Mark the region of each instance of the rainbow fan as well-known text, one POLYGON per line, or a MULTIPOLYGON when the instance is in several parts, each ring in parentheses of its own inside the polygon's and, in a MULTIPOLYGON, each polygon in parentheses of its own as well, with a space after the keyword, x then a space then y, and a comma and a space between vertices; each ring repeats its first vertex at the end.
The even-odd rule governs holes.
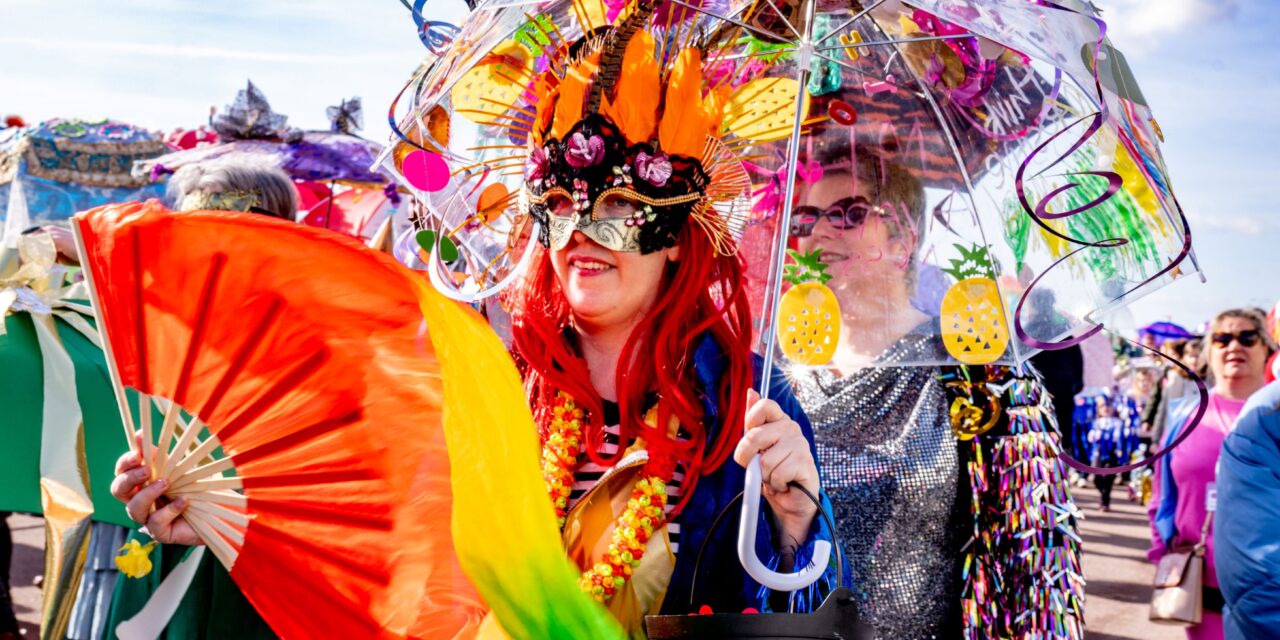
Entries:
POLYGON ((75 225, 126 429, 137 429, 155 477, 169 480, 168 497, 185 496, 191 502, 184 514, 273 630, 287 638, 338 637, 422 638, 461 637, 617 637, 622 632, 610 616, 577 588, 577 575, 565 557, 537 465, 539 446, 517 374, 501 343, 478 314, 439 295, 422 278, 387 257, 338 234, 250 214, 219 212, 174 213, 152 203, 104 207, 79 215, 75 225))
POLYGON ((486 610, 459 567, 451 545, 449 465, 440 425, 443 396, 439 371, 409 280, 415 276, 386 257, 335 234, 249 214, 202 212, 174 214, 152 203, 104 207, 78 216, 76 224, 126 428, 138 428, 154 477, 169 480, 168 498, 188 497, 186 517, 273 629, 284 637, 347 637, 404 636, 415 627, 431 636, 452 635, 478 619, 486 610), (126 403, 125 388, 137 393, 138 403, 126 403))

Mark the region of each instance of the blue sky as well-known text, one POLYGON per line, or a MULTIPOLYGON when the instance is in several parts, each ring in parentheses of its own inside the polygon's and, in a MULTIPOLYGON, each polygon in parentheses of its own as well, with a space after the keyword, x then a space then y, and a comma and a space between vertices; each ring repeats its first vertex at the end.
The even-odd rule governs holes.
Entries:
MULTIPOLYGON (((223 107, 251 77, 279 112, 289 115, 291 124, 308 128, 327 128, 325 108, 351 96, 361 96, 365 105, 365 136, 384 141, 389 132, 384 122, 390 101, 424 57, 425 50, 417 38, 408 10, 396 0, 221 0, 217 2, 182 0, 0 0, 0 112, 21 114, 31 121, 56 116, 94 118, 109 116, 158 130, 203 123, 211 106, 223 107)), ((458 21, 466 8, 460 0, 430 0, 435 19, 458 21)))
POLYGON ((1114 43, 1124 51, 1165 135, 1164 154, 1178 199, 1191 220, 1195 249, 1208 281, 1204 284, 1188 277, 1148 296, 1130 307, 1139 323, 1168 318, 1193 327, 1227 307, 1249 305, 1271 307, 1280 297, 1280 219, 1275 202, 1280 191, 1280 124, 1274 116, 1280 97, 1280 17, 1276 16, 1274 0, 1096 0, 1111 28, 1114 43))
MULTIPOLYGON (((364 99, 366 137, 386 140, 385 114, 392 98, 425 55, 407 11, 397 0, 224 0, 217 2, 182 0, 0 0, 0 113, 18 113, 33 121, 51 117, 118 118, 151 128, 166 129, 203 123, 211 106, 224 106, 250 77, 295 127, 325 128, 324 108, 352 95, 364 99)), ((1244 305, 1272 306, 1280 296, 1280 220, 1274 203, 1280 195, 1280 123, 1274 115, 1280 102, 1280 17, 1273 11, 1275 0, 1095 0, 1109 23, 1114 42, 1126 54, 1164 132, 1166 158, 1177 195, 1192 220, 1196 250, 1209 282, 1187 278, 1135 302, 1131 309, 1137 323, 1168 319, 1195 326, 1223 308, 1244 305)), ((461 0, 428 0, 428 17, 457 23, 464 10, 461 0)))

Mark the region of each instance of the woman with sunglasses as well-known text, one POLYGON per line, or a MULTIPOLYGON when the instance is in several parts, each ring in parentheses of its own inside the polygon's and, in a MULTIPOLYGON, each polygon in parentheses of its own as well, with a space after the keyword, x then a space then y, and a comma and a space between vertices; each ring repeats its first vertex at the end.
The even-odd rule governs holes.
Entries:
POLYGON ((791 235, 801 252, 821 251, 821 259, 833 277, 828 283, 843 312, 840 347, 835 354, 836 367, 843 370, 862 369, 905 336, 924 329, 928 316, 913 305, 912 296, 917 275, 915 259, 924 211, 924 194, 921 184, 909 171, 899 165, 882 161, 879 156, 862 150, 856 159, 826 165, 820 178, 804 186, 804 201, 792 211, 791 235))
MULTIPOLYGON (((813 423, 824 486, 835 507, 837 533, 859 595, 860 612, 879 638, 898 640, 971 637, 1011 637, 1080 638, 1082 620, 1067 614, 1063 627, 1040 634, 1020 625, 1022 620, 1049 617, 1045 603, 1055 601, 1078 605, 1079 591, 1040 582, 1007 551, 984 552, 977 530, 990 531, 971 509, 983 498, 982 479, 970 475, 984 463, 970 464, 974 433, 963 441, 956 435, 954 406, 966 406, 981 414, 989 434, 977 436, 989 477, 1006 477, 991 447, 1016 414, 1021 428, 1045 437, 1046 448, 1056 454, 1050 405, 1037 379, 1000 366, 955 367, 940 337, 937 297, 928 293, 925 270, 936 269, 919 258, 927 225, 924 184, 903 156, 837 141, 814 154, 822 170, 802 185, 800 202, 793 211, 791 233, 801 254, 818 254, 840 306, 839 342, 829 367, 789 370, 800 401, 813 423), (965 570, 967 560, 999 568, 1002 578, 1024 587, 999 590, 977 585, 979 571, 965 570), (989 623, 982 611, 1009 611, 1018 615, 989 623), (1056 593, 1042 599, 1021 598, 1017 593, 1056 593), (987 393, 987 381, 1005 391, 987 393)), ((1045 554, 1075 555, 1079 550, 1056 542, 1043 545, 1045 554)), ((1056 508, 1073 511, 1071 503, 1050 499, 1056 508)))
MULTIPOLYGON (((1153 545, 1147 556, 1155 563, 1169 550, 1203 543, 1205 547, 1204 612, 1202 623, 1186 628, 1189 640, 1215 640, 1223 637, 1223 600, 1215 570, 1212 512, 1216 507, 1216 479, 1218 462, 1224 441, 1249 397, 1265 385, 1265 363, 1276 348, 1265 331, 1265 317, 1255 309, 1233 309, 1217 314, 1205 339, 1205 348, 1213 385, 1202 421, 1179 447, 1160 461, 1153 485, 1153 497, 1149 511, 1152 523, 1153 545)), ((1170 406, 1168 427, 1163 440, 1164 447, 1178 437, 1197 408, 1199 397, 1195 395, 1176 402, 1170 406)))

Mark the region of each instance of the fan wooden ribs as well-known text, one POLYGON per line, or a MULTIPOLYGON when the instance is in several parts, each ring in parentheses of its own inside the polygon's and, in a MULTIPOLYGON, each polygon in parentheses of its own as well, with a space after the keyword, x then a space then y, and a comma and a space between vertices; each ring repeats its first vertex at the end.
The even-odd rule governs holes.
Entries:
POLYGON ((243 488, 242 480, 236 476, 234 460, 222 454, 220 442, 197 417, 182 418, 183 411, 177 403, 138 391, 139 407, 137 423, 141 425, 143 454, 149 462, 155 480, 165 479, 169 485, 165 495, 170 498, 184 497, 188 499, 188 506, 182 516, 202 538, 224 566, 231 570, 238 558, 250 520, 246 510, 247 502, 242 494, 236 492, 243 488), (152 441, 152 407, 164 414, 159 440, 152 441))

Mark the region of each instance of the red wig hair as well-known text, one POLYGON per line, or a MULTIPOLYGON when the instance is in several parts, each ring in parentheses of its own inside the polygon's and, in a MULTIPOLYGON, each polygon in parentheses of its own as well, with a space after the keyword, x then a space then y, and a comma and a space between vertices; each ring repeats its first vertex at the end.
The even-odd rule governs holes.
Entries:
MULTIPOLYGON (((527 275, 505 295, 513 314, 513 355, 522 374, 532 411, 544 439, 556 393, 563 390, 588 411, 584 447, 593 461, 606 467, 616 463, 632 438, 643 437, 654 464, 683 463, 687 472, 677 513, 693 493, 698 478, 724 464, 737 444, 746 409, 746 392, 752 383, 751 314, 746 294, 744 265, 740 257, 717 255, 708 236, 695 225, 687 222, 677 238, 681 259, 667 265, 655 303, 632 332, 622 352, 616 373, 622 447, 611 457, 599 453, 603 441, 602 400, 591 384, 587 365, 573 344, 571 312, 551 264, 549 251, 538 245, 527 275), (715 389, 701 389, 694 366, 694 351, 703 335, 715 340, 724 356, 724 369, 715 389), (657 393, 657 425, 668 425, 674 417, 690 438, 674 438, 667 428, 645 425, 646 399, 657 393), (718 425, 709 423, 701 401, 702 393, 714 394, 719 408, 718 425)), ((657 469, 668 478, 671 469, 657 469)))

